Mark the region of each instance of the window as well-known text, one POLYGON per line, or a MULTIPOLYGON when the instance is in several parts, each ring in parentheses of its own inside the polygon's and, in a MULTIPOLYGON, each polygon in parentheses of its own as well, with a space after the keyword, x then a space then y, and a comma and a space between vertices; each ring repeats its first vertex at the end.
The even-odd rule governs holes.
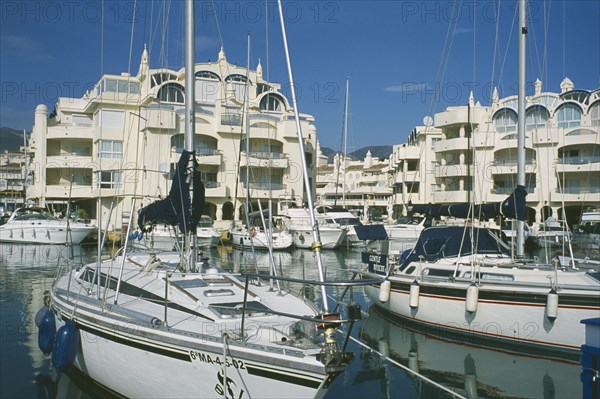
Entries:
POLYGON ((579 107, 573 104, 565 104, 559 108, 557 117, 558 127, 567 128, 580 126, 581 115, 581 111, 579 107))
POLYGON ((282 103, 282 99, 278 95, 272 94, 268 94, 262 98, 260 102, 260 110, 262 111, 281 112, 283 109, 282 103))
POLYGON ((93 121, 93 119, 91 115, 79 114, 73 114, 72 117, 72 124, 76 126, 78 125, 85 126, 91 126, 93 121))
POLYGON ((100 140, 98 145, 99 147, 99 158, 122 158, 123 152, 123 142, 121 141, 104 140, 100 140))
POLYGON ((104 79, 103 90, 105 92, 123 93, 126 94, 138 94, 140 91, 140 86, 138 82, 131 82, 126 80, 108 79, 104 79))
POLYGON ((122 176, 122 172, 112 171, 102 171, 101 173, 100 188, 119 189, 123 187, 122 176))
POLYGON ((183 104, 184 102, 184 88, 180 84, 174 83, 168 83, 159 89, 158 94, 158 98, 160 102, 174 103, 183 104))
POLYGON ((256 92, 256 96, 258 96, 263 93, 271 90, 271 88, 269 85, 262 83, 258 83, 257 85, 256 92))
POLYGON ((177 80, 176 76, 168 73, 158 73, 151 76, 151 88, 156 86, 160 86, 163 82, 165 82, 169 80, 177 80))
POLYGON ((504 109, 497 114, 495 118, 496 132, 500 133, 511 132, 516 131, 517 125, 517 114, 512 110, 508 109, 504 109))
POLYGON ((545 128, 549 117, 548 111, 543 108, 536 108, 529 110, 526 114, 526 130, 532 130, 545 128))
POLYGON ((100 116, 99 123, 99 127, 108 128, 117 128, 122 129, 124 125, 125 115, 123 111, 115 110, 109 110, 105 109, 100 111, 99 116, 100 116))
POLYGON ((591 126, 600 126, 600 102, 597 102, 590 107, 590 112, 591 126))

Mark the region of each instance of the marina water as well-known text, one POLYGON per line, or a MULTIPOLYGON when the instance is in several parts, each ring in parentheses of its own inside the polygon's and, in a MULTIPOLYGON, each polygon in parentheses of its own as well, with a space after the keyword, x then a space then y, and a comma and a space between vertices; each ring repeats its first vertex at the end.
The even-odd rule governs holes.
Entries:
MULTIPOLYGON (((361 305, 366 318, 354 326, 349 346, 357 356, 343 375, 337 378, 327 393, 326 398, 444 398, 452 395, 416 376, 411 370, 467 398, 485 397, 572 398, 581 396, 580 365, 573 361, 546 357, 543 353, 527 354, 514 352, 507 348, 498 349, 481 342, 457 341, 443 333, 389 321, 385 315, 373 310, 361 290, 352 291, 353 299, 361 305)), ((37 330, 34 320, 36 312, 43 304, 43 293, 51 287, 59 257, 69 255, 69 248, 57 245, 38 245, 0 244, 0 310, 2 330, 0 370, 0 398, 88 398, 111 397, 110 393, 102 389, 74 369, 59 374, 52 366, 50 356, 44 356, 37 346, 37 330)), ((268 263, 268 254, 257 252, 255 258, 250 251, 242 252, 219 247, 202 255, 218 266, 239 271, 259 269, 266 272, 268 263)), ((317 271, 311 250, 296 250, 273 254, 278 273, 291 277, 317 279, 317 271)), ((351 277, 352 269, 360 267, 360 251, 349 249, 322 252, 328 279, 346 279, 351 277)), ((76 262, 89 262, 95 259, 97 249, 94 244, 73 247, 76 262)), ((320 300, 318 290, 308 291, 300 287, 290 286, 290 290, 316 301, 320 300)), ((165 378, 177 378, 165 370, 165 378)), ((111 252, 107 247, 105 256, 111 252)))

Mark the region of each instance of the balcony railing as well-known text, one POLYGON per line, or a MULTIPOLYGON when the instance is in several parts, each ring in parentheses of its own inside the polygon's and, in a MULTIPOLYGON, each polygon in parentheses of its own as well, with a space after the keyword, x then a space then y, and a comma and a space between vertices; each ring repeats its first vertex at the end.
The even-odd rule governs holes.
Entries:
POLYGON ((572 156, 568 157, 561 157, 557 158, 556 163, 559 164, 568 164, 572 165, 577 164, 585 164, 596 163, 600 162, 600 156, 572 156))
POLYGON ((570 187, 560 187, 555 189, 556 194, 557 193, 568 194, 593 194, 600 193, 600 187, 598 186, 572 186, 570 187))
MULTIPOLYGON (((284 190, 288 187, 284 184, 278 183, 255 182, 254 182, 250 182, 249 185, 250 189, 267 190, 284 190)), ((247 187, 245 182, 244 181, 243 186, 245 188, 247 187)))

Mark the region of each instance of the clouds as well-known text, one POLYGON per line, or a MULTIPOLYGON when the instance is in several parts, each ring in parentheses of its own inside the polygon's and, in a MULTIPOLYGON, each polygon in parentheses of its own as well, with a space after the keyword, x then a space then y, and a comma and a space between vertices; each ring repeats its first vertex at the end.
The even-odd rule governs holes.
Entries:
POLYGON ((394 84, 386 87, 382 90, 389 92, 400 93, 413 93, 421 91, 431 90, 431 86, 427 83, 423 82, 402 82, 404 83, 394 84))
POLYGON ((0 36, 0 47, 4 56, 16 57, 32 61, 39 61, 48 60, 53 58, 40 44, 40 43, 26 36, 10 34, 0 36))

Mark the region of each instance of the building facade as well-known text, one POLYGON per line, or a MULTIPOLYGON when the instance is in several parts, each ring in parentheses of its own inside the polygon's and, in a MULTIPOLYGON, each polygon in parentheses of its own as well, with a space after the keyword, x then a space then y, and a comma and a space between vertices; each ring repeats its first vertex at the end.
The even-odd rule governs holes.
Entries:
MULTIPOLYGON (((435 115, 433 127, 418 127, 411 134, 408 143, 395 147, 390 159, 390 167, 394 174, 394 205, 396 210, 404 210, 408 203, 428 204, 443 204, 467 202, 486 203, 503 201, 517 185, 517 96, 500 98, 494 90, 491 106, 484 106, 475 102, 472 94, 467 105, 450 107, 435 115)), ((540 80, 535 82, 533 95, 527 97, 525 123, 526 176, 528 219, 530 225, 538 224, 550 217, 566 220, 571 225, 578 223, 580 213, 588 207, 600 207, 600 89, 592 91, 576 89, 571 81, 567 78, 561 83, 561 93, 543 92, 540 80)))
POLYGON ((25 183, 27 181, 26 156, 24 150, 24 146, 20 148, 24 151, 18 152, 10 152, 6 151, 0 155, 0 216, 4 214, 13 212, 16 208, 26 206, 25 183))
MULTIPOLYGON (((45 105, 37 106, 31 142, 33 180, 27 195, 42 207, 48 205, 63 206, 68 201, 104 226, 110 214, 109 230, 120 230, 132 211, 168 195, 174 169, 184 145, 184 86, 185 70, 151 69, 145 48, 137 75, 104 75, 93 89, 81 98, 60 98, 51 114, 45 105)), ((227 61, 222 49, 216 62, 199 63, 195 65, 195 150, 206 188, 206 206, 204 212, 224 227, 240 217, 240 210, 249 191, 252 202, 266 204, 269 199, 304 195, 300 153, 293 110, 278 84, 264 81, 260 62, 255 70, 248 71, 227 61)), ((313 116, 301 114, 301 122, 305 152, 312 184, 314 184, 316 141, 316 129, 313 116)))
POLYGON ((363 160, 352 160, 337 153, 332 164, 328 164, 326 158, 319 152, 319 165, 317 169, 317 204, 327 206, 343 206, 365 221, 376 220, 384 216, 388 217, 388 211, 391 207, 393 190, 391 184, 390 163, 386 160, 380 160, 373 157, 369 150, 363 160))

